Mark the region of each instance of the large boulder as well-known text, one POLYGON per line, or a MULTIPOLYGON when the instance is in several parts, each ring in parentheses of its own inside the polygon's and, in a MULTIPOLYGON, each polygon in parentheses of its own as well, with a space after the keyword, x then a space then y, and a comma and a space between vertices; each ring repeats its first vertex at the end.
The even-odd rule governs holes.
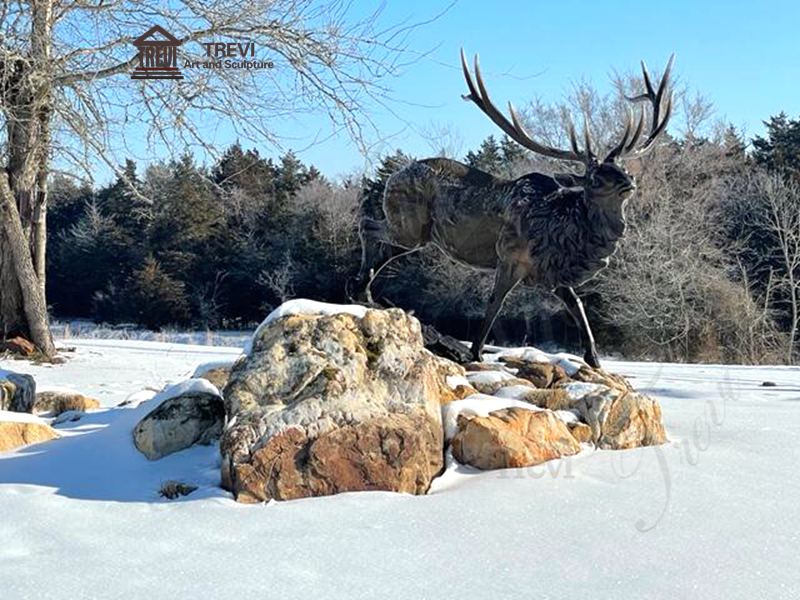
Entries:
POLYGON ((36 386, 34 378, 30 375, 11 372, 0 369, 0 410, 5 410, 14 412, 27 413, 31 412, 34 404, 36 391, 36 386))
POLYGON ((628 449, 637 447, 663 444, 668 441, 659 404, 653 399, 643 394, 630 390, 608 388, 583 397, 582 413, 586 422, 592 429, 596 445, 601 448, 614 449, 628 449))
POLYGON ((15 413, 0 412, 0 452, 12 450, 27 445, 51 440, 59 437, 58 433, 46 423, 32 416, 15 413))
POLYGON ((536 411, 518 407, 511 407, 492 412, 485 416, 466 417, 458 416, 458 431, 452 441, 453 456, 460 462, 485 470, 534 466, 553 459, 576 454, 581 450, 580 445, 563 421, 551 411, 545 410, 536 411))
POLYGON ((33 413, 51 413, 54 417, 69 411, 83 412, 100 408, 100 402, 96 399, 85 396, 79 393, 63 390, 48 390, 36 393, 33 409, 33 413))
POLYGON ((184 382, 168 387, 152 400, 157 406, 138 422, 133 432, 135 446, 150 460, 155 460, 197 444, 210 444, 219 438, 223 428, 225 416, 223 402, 219 391, 205 379, 191 379, 184 382))
POLYGON ((362 307, 345 307, 345 312, 314 303, 311 308, 301 302, 284 304, 257 329, 248 357, 235 365, 224 394, 229 422, 221 441, 223 485, 242 502, 281 500, 359 490, 385 490, 421 494, 426 492, 433 478, 443 469, 443 439, 440 405, 454 399, 447 377, 463 378, 464 369, 425 350, 419 322, 399 309, 367 310, 362 307))

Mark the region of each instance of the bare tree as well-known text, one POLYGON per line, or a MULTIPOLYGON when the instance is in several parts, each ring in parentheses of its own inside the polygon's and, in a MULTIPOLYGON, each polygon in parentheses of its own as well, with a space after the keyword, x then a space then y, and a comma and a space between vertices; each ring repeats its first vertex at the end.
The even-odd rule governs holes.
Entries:
POLYGON ((136 154, 143 138, 148 144, 146 151, 197 148, 211 151, 215 128, 222 121, 233 125, 243 138, 278 141, 273 125, 277 119, 299 118, 310 111, 327 113, 336 128, 363 142, 372 127, 366 109, 387 99, 386 79, 419 55, 407 52, 406 42, 415 25, 382 26, 377 12, 362 19, 351 19, 347 0, 224 0, 165 2, 158 0, 73 0, 34 0, 0 3, 0 110, 5 136, 2 143, 5 169, 0 186, 2 213, 0 246, 0 331, 28 334, 47 356, 55 353, 48 326, 44 291, 47 194, 47 179, 51 161, 83 169, 90 177, 98 160, 104 161, 124 180, 124 173, 116 166, 125 155, 136 154), (263 59, 274 62, 274 69, 191 68, 181 81, 130 80, 128 74, 138 60, 131 42, 154 25, 160 25, 181 41, 180 61, 208 61, 209 43, 252 43, 263 59))
POLYGON ((294 297, 294 286, 293 277, 295 269, 293 260, 289 251, 285 252, 283 261, 280 266, 273 270, 262 270, 258 278, 259 283, 274 293, 278 300, 282 303, 294 297))
POLYGON ((316 179, 305 184, 290 201, 292 209, 309 214, 312 213, 318 217, 313 222, 313 233, 333 254, 336 266, 346 270, 353 252, 358 246, 357 228, 360 190, 354 185, 332 184, 322 180, 316 179))
POLYGON ((798 343, 800 335, 800 189, 794 180, 789 180, 776 174, 757 172, 745 180, 745 188, 741 191, 746 203, 746 211, 752 233, 760 235, 761 240, 766 240, 766 247, 760 248, 759 271, 769 271, 767 278, 771 282, 773 302, 788 318, 785 358, 788 363, 793 363, 798 355, 798 343))
POLYGON ((463 154, 464 146, 465 145, 463 136, 451 123, 437 122, 432 121, 420 129, 419 134, 426 142, 431 152, 438 157, 457 159, 463 154))

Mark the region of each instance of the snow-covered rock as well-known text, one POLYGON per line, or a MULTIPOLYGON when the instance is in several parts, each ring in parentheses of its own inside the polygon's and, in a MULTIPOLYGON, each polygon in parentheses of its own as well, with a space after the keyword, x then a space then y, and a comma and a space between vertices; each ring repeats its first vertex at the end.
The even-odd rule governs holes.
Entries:
POLYGON ((226 360, 220 360, 207 362, 199 365, 195 368, 192 378, 201 378, 206 380, 213 384, 218 390, 222 391, 228 382, 232 368, 236 361, 243 357, 236 357, 226 360))
POLYGON ((65 390, 50 389, 37 392, 33 408, 33 412, 38 413, 50 413, 54 416, 58 416, 62 413, 69 411, 85 412, 86 411, 100 408, 100 402, 96 399, 85 396, 77 392, 65 390))
POLYGON ((0 410, 5 410, 15 412, 30 413, 33 407, 36 391, 36 384, 34 378, 30 375, 17 373, 10 371, 0 369, 0 410))
POLYGON ((368 309, 361 305, 344 305, 321 302, 308 299, 294 299, 283 303, 271 312, 258 327, 252 337, 245 345, 242 352, 248 356, 253 350, 253 342, 261 337, 264 329, 274 322, 281 318, 292 315, 322 315, 348 314, 359 319, 364 317, 368 309))
POLYGON ((610 449, 629 449, 642 446, 658 445, 668 442, 659 404, 653 399, 643 394, 630 390, 621 390, 617 388, 606 388, 585 395, 575 405, 584 422, 592 429, 593 439, 598 447, 610 449))
POLYGON ((219 438, 224 424, 224 408, 221 395, 215 386, 205 379, 197 378, 178 383, 168 387, 152 399, 156 407, 138 422, 133 431, 133 438, 136 446, 149 460, 155 460, 197 444, 208 444, 219 438))
POLYGON ((45 422, 32 414, 7 411, 0 411, 0 452, 8 451, 22 446, 51 440, 59 437, 58 433, 45 422))
POLYGON ((250 357, 234 366, 224 399, 230 423, 221 440, 224 485, 245 502, 313 496, 360 490, 387 490, 425 494, 433 478, 442 470, 443 447, 440 403, 454 399, 446 377, 463 375, 462 368, 425 351, 419 322, 399 309, 367 310, 299 302, 274 311, 256 333, 250 357))
POLYGON ((442 405, 442 416, 445 438, 448 442, 456 435, 459 429, 458 422, 460 417, 487 417, 491 412, 514 407, 533 411, 542 410, 530 403, 510 398, 504 398, 478 393, 461 400, 442 405))
POLYGON ((452 441, 453 456, 460 462, 485 470, 533 466, 554 459, 575 454, 580 451, 580 445, 570 432, 566 424, 551 411, 545 410, 535 411, 520 407, 512 407, 494 411, 485 416, 458 419, 458 431, 452 441))
POLYGON ((556 365, 563 369, 567 375, 573 376, 578 372, 580 368, 586 366, 585 361, 577 356, 567 353, 557 353, 553 354, 544 352, 536 348, 531 347, 509 348, 493 348, 489 347, 483 356, 483 360, 489 362, 496 362, 511 359, 517 359, 529 363, 534 363, 551 364, 556 365))

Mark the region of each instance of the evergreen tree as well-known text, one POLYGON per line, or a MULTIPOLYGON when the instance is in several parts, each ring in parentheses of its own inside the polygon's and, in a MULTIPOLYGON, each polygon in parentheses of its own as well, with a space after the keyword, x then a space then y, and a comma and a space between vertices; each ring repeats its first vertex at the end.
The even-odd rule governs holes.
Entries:
POLYGON ((525 151, 520 145, 512 140, 504 134, 500 143, 500 152, 502 159, 502 167, 505 172, 503 176, 510 177, 513 175, 513 170, 516 165, 526 157, 525 151))
POLYGON ((123 170, 123 174, 118 177, 114 184, 103 190, 98 195, 100 208, 104 214, 110 216, 126 235, 132 240, 143 235, 144 231, 151 218, 151 205, 141 192, 142 184, 137 174, 135 161, 128 159, 123 170))
POLYGON ((481 144, 477 152, 470 151, 466 156, 466 163, 471 166, 498 176, 502 176, 504 163, 503 155, 499 144, 494 136, 490 134, 481 144))
POLYGON ((241 145, 237 142, 224 152, 222 156, 212 170, 212 180, 226 191, 240 190, 253 197, 257 197, 265 200, 274 196, 276 183, 277 171, 272 161, 263 159, 256 150, 243 151, 241 145))
POLYGON ((93 200, 85 205, 84 213, 76 223, 58 235, 58 242, 51 251, 51 275, 49 279, 51 301, 59 312, 73 316, 91 316, 94 307, 92 303, 96 293, 105 290, 125 274, 125 267, 133 262, 133 255, 137 252, 137 248, 114 221, 111 217, 102 213, 97 202, 93 200))
POLYGON ((767 130, 766 137, 756 136, 753 140, 753 156, 758 163, 770 169, 779 170, 792 173, 796 175, 800 172, 800 120, 789 119, 785 113, 781 112, 764 123, 767 130))
POLYGON ((189 316, 189 306, 184 283, 177 280, 164 271, 158 261, 149 255, 145 260, 141 268, 134 272, 128 284, 126 294, 132 317, 147 328, 157 330, 166 325, 187 323, 189 316))
POLYGON ((199 276, 208 275, 209 258, 206 254, 207 246, 218 231, 222 220, 222 209, 211 184, 203 172, 197 168, 189 154, 167 165, 162 179, 150 182, 158 186, 153 191, 153 219, 149 232, 150 250, 166 271, 184 281, 197 281, 199 276))
POLYGON ((281 163, 278 172, 276 187, 276 194, 280 202, 284 203, 288 197, 296 193, 308 180, 308 176, 307 169, 291 150, 281 157, 281 163))

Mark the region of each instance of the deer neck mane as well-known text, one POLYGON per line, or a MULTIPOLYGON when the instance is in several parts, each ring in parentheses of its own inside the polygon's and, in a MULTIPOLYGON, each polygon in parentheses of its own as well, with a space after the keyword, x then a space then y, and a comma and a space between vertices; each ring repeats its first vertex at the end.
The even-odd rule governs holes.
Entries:
POLYGON ((608 240, 615 240, 622 237, 626 226, 625 217, 625 207, 629 198, 624 198, 616 193, 599 193, 586 189, 585 198, 590 223, 599 235, 608 240))

